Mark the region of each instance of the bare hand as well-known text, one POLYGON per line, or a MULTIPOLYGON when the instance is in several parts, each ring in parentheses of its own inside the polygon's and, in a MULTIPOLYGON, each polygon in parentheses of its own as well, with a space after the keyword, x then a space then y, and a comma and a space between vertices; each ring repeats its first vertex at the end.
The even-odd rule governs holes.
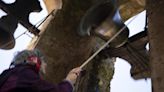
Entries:
POLYGON ((66 80, 67 80, 73 84, 75 84, 77 77, 81 74, 79 73, 83 70, 79 67, 72 69, 68 74, 66 78, 66 80))

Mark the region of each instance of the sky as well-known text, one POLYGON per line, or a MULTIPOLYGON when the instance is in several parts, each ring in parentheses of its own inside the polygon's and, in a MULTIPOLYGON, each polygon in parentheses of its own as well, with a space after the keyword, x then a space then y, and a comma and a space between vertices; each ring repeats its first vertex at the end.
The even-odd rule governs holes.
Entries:
MULTIPOLYGON (((129 63, 124 60, 120 58, 117 58, 115 65, 115 72, 113 78, 111 82, 111 92, 152 92, 151 89, 151 81, 150 79, 144 80, 146 79, 138 80, 133 80, 135 79, 131 78, 130 73, 130 69, 131 67, 129 63)), ((144 11, 138 15, 135 16, 135 19, 133 17, 124 23, 127 24, 128 24, 130 20, 133 20, 134 19, 129 25, 127 25, 130 31, 130 35, 128 36, 131 36, 139 32, 144 30, 145 22, 145 15, 146 11, 144 11)), ((147 48, 148 50, 148 46, 147 44, 147 48)))
MULTIPOLYGON (((32 38, 30 37, 34 36, 30 33, 28 31, 27 34, 22 35, 22 36, 17 39, 16 39, 16 43, 14 48, 10 50, 6 50, 0 49, 0 73, 5 69, 7 69, 8 68, 11 61, 16 53, 23 50, 24 48, 25 50, 28 44, 31 40, 32 38), (28 36, 29 35, 31 36, 28 36)), ((34 25, 36 24, 46 17, 47 13, 47 11, 45 9, 44 3, 41 1, 43 0, 39 0, 43 8, 44 8, 41 12, 37 13, 34 12, 29 15, 29 21, 34 25)), ((14 34, 15 39, 16 37, 17 37, 26 31, 28 30, 21 25, 19 23, 18 26, 14 34)), ((7 14, 1 10, 0 11, 0 17, 4 16, 5 15, 7 14)), ((5 1, 7 3, 12 3, 16 1, 14 0, 2 0, 5 1)))
MULTIPOLYGON (((124 60, 119 58, 116 59, 115 68, 115 72, 113 78, 111 82, 111 92, 152 92, 151 89, 151 81, 150 79, 146 80, 134 80, 130 75, 130 70, 131 66, 124 60)), ((33 35, 32 35, 29 33, 22 35, 20 38, 16 39, 16 44, 14 48, 10 50, 4 50, 0 49, 0 74, 3 70, 8 68, 11 61, 14 56, 17 52, 21 51, 26 48, 28 44, 31 40, 33 35)), ((143 30, 144 30, 145 20, 145 11, 135 17, 137 18, 131 23, 129 25, 128 22, 128 21, 124 23, 127 24, 127 25, 130 31, 130 36, 131 36, 143 30)), ((44 7, 44 2, 43 4, 42 0, 38 0, 40 1, 43 8, 44 8, 41 12, 37 13, 31 13, 29 17, 30 22, 35 25, 37 23, 44 18, 47 14, 47 12, 44 7)), ((14 37, 18 37, 21 34, 27 30, 22 26, 19 24, 17 29, 14 34, 14 37)), ((11 3, 15 1, 16 0, 3 0, 6 2, 11 3)), ((0 13, 0 17, 6 14, 1 10, 0 13)))

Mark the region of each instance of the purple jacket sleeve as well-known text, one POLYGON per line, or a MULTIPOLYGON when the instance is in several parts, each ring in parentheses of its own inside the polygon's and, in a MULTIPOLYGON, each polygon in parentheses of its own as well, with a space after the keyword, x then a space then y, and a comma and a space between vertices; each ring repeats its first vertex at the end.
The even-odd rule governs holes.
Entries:
POLYGON ((62 82, 57 85, 56 84, 56 89, 58 89, 51 92, 72 92, 73 90, 73 88, 71 84, 67 81, 64 81, 62 82))
POLYGON ((45 81, 41 81, 37 83, 36 84, 41 92, 72 92, 73 90, 73 88, 71 84, 67 81, 62 81, 61 83, 54 85, 49 83, 45 81))

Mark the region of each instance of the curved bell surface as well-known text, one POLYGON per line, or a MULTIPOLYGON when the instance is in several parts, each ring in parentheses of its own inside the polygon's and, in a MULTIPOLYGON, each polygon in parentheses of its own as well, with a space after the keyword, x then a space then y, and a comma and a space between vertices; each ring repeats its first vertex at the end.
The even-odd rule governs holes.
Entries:
POLYGON ((109 1, 110 2, 105 2, 98 4, 90 8, 82 19, 80 24, 78 32, 80 36, 84 36, 89 35, 97 36, 106 41, 108 40, 116 34, 120 29, 124 28, 122 32, 110 43, 110 47, 112 47, 116 48, 122 46, 127 40, 129 35, 129 31, 128 29, 122 21, 116 6, 113 2, 109 1))
POLYGON ((18 23, 16 19, 9 15, 5 15, 7 16, 2 16, 2 18, 0 20, 0 49, 3 49, 8 50, 14 48, 15 44, 15 40, 13 35, 17 27, 17 23, 18 23))

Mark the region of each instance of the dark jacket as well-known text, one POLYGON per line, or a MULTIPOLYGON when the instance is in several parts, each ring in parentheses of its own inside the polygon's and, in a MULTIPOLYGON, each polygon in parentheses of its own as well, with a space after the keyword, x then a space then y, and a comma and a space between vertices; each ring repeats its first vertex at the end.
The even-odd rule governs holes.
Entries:
POLYGON ((18 66, 12 69, 6 70, 11 72, 11 74, 10 75, 4 83, 0 88, 0 92, 72 92, 73 88, 71 84, 67 81, 64 81, 60 83, 57 85, 52 84, 47 82, 47 81, 42 80, 39 75, 35 70, 33 66, 27 65, 20 65, 22 66, 18 66))

